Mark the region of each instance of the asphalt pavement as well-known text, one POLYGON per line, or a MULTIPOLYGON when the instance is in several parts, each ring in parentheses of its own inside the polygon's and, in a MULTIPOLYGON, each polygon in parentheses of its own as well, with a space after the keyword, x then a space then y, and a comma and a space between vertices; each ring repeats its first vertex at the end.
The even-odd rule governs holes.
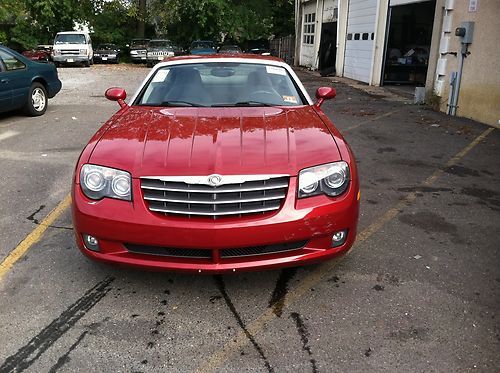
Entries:
POLYGON ((63 88, 41 118, 28 118, 13 113, 0 116, 0 372, 165 372, 169 371, 268 372, 500 372, 500 165, 500 130, 467 119, 445 116, 383 90, 371 91, 359 84, 306 71, 297 71, 312 97, 318 86, 333 85, 338 89, 337 99, 324 103, 323 109, 347 139, 357 158, 361 182, 361 213, 357 241, 348 256, 317 265, 266 272, 216 276, 155 273, 116 268, 92 262, 83 257, 75 246, 67 202, 73 169, 81 149, 96 130, 119 106, 103 98, 106 87, 123 86, 131 96, 149 69, 132 65, 96 66, 89 68, 59 68, 63 88))

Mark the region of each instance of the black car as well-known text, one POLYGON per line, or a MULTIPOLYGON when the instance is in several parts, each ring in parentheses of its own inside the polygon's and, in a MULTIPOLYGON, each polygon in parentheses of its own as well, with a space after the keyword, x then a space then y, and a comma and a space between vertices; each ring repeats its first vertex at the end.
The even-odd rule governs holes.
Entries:
POLYGON ((142 39, 136 38, 138 39, 133 39, 130 44, 130 55, 132 62, 137 63, 146 63, 146 58, 147 50, 148 44, 149 46, 150 39, 142 39))
POLYGON ((94 50, 94 63, 104 63, 109 62, 114 63, 118 63, 121 50, 114 44, 99 44, 94 50))
POLYGON ((238 54, 242 53, 242 51, 240 47, 236 45, 224 45, 219 48, 218 53, 223 54, 238 54))
POLYGON ((0 112, 5 112, 19 109, 23 109, 26 114, 32 116, 38 116, 44 114, 47 108, 48 102, 48 98, 52 98, 61 90, 62 84, 58 77, 57 70, 54 64, 50 63, 42 63, 33 61, 6 47, 0 45, 0 112))

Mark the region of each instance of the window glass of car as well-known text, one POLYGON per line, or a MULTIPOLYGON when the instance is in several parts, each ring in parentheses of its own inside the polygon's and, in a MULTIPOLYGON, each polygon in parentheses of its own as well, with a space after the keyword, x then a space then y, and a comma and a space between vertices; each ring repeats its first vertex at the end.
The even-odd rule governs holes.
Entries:
POLYGON ((215 49, 215 47, 214 43, 207 41, 195 41, 194 43, 193 41, 190 48, 193 49, 211 49, 209 48, 215 49))
POLYGON ((0 58, 3 62, 7 71, 17 70, 22 69, 24 69, 26 65, 18 59, 13 55, 7 52, 0 50, 0 58))
POLYGON ((87 40, 86 42, 85 37, 83 34, 58 34, 55 39, 55 44, 87 44, 87 40))
POLYGON ((149 47, 151 48, 168 47, 172 47, 172 45, 170 41, 166 40, 152 40, 151 42, 150 40, 149 47))
POLYGON ((292 78, 284 67, 272 65, 248 63, 213 62, 166 66, 157 70, 136 100, 134 104, 149 106, 204 106, 221 107, 244 106, 293 106, 304 105, 305 101, 296 87, 292 78))

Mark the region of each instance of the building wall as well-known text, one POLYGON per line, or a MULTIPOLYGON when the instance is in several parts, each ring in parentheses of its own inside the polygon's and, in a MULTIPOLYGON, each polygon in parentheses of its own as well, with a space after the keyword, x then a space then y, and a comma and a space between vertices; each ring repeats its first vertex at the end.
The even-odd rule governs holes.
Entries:
POLYGON ((336 21, 336 10, 338 0, 296 0, 296 10, 300 14, 296 15, 296 33, 297 37, 296 50, 296 59, 299 65, 312 68, 313 69, 317 69, 319 65, 319 51, 321 39, 321 30, 322 22, 329 22, 336 21), (314 43, 312 44, 304 43, 304 14, 315 13, 315 22, 314 43))
MULTIPOLYGON (((496 0, 477 0, 477 11, 469 11, 469 0, 448 1, 438 1, 436 12, 436 18, 441 17, 441 28, 448 26, 446 22, 450 22, 451 30, 449 34, 448 48, 448 52, 460 52, 461 44, 459 38, 454 35, 454 30, 464 21, 475 21, 473 41, 469 46, 469 55, 465 58, 459 95, 457 115, 493 125, 498 125, 500 120, 500 44, 498 40, 500 33, 500 2, 496 0), (446 21, 445 17, 452 17, 446 21)), ((441 54, 442 63, 446 66, 441 70, 445 73, 441 88, 439 82, 439 70, 435 75, 434 91, 441 97, 440 110, 446 112, 448 108, 448 98, 450 90, 450 77, 453 71, 458 71, 458 57, 449 54, 441 54)), ((440 53, 445 51, 442 41, 440 53)))

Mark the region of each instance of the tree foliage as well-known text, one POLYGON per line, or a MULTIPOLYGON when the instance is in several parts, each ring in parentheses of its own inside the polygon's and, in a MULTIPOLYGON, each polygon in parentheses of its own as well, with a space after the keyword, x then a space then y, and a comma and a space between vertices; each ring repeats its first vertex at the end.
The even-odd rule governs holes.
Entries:
POLYGON ((146 37, 165 37, 184 45, 195 39, 209 39, 218 42, 229 40, 240 43, 251 39, 268 39, 274 35, 279 36, 294 33, 293 0, 130 0, 0 0, 0 41, 7 44, 17 45, 21 48, 28 48, 40 43, 50 43, 57 32, 71 30, 76 23, 85 23, 93 32, 93 39, 102 42, 112 42, 123 45, 133 37, 141 36, 144 32, 146 37))

